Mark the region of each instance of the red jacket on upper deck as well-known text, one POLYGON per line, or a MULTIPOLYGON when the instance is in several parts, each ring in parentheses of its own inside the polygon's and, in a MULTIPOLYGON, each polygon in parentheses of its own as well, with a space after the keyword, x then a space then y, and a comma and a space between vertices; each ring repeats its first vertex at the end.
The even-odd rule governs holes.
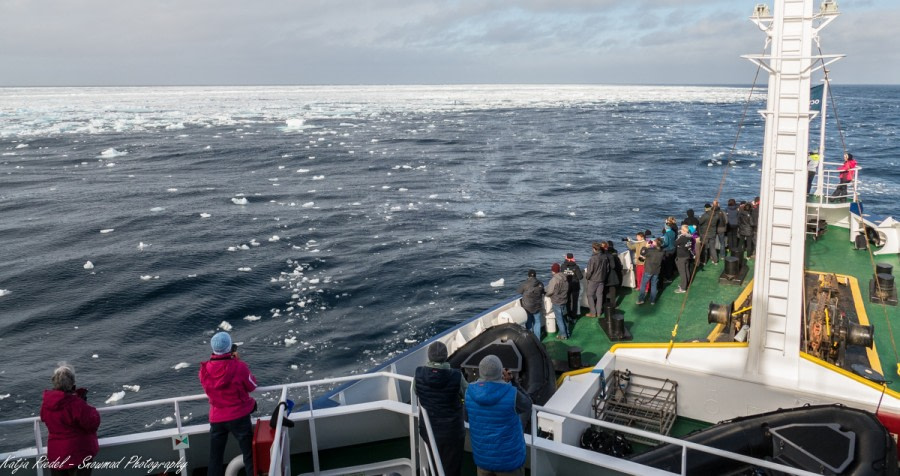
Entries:
POLYGON ((95 457, 99 451, 97 434, 97 430, 100 424, 100 417, 98 411, 75 393, 58 390, 44 390, 43 400, 40 412, 41 419, 45 424, 49 432, 47 451, 47 456, 50 463, 56 462, 63 463, 56 469, 67 469, 74 468, 83 462, 86 457, 95 457))
POLYGON ((254 410, 255 400, 248 394, 257 387, 256 380, 246 363, 234 357, 231 353, 222 355, 213 354, 208 362, 202 362, 198 377, 210 402, 209 422, 215 423, 233 420, 249 414, 254 410))

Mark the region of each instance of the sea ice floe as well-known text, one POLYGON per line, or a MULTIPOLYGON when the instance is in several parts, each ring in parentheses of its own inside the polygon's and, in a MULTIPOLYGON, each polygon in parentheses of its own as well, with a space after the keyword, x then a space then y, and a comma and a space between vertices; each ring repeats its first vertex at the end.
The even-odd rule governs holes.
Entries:
POLYGON ((280 241, 280 237, 278 235, 274 235, 267 240, 270 242, 276 242, 280 241))
POLYGON ((212 216, 211 214, 207 213, 200 213, 200 217, 203 218, 208 218, 212 216))
POLYGON ((501 279, 491 282, 490 285, 492 287, 500 287, 504 286, 505 280, 504 278, 499 278, 501 279))
POLYGON ((484 212, 479 210, 475 212, 474 216, 479 218, 483 218, 487 215, 484 212))
POLYGON ((312 180, 322 180, 326 177, 323 175, 312 176, 312 180))
POLYGON ((228 322, 223 320, 218 326, 218 328, 223 330, 227 332, 232 330, 233 326, 229 323, 228 322))
POLYGON ((95 353, 94 355, 93 353, 91 357, 94 359, 98 359, 99 357, 99 355, 95 353))
POLYGON ((10 394, 8 393, 6 394, 0 395, 0 400, 6 399, 6 398, 10 397, 10 394))
POLYGON ((176 188, 169 188, 168 187, 167 192, 176 192, 179 190, 176 188))
POLYGON ((139 242, 139 244, 137 246, 138 249, 142 251, 144 249, 152 245, 150 244, 146 244, 142 242, 139 242))
POLYGON ((307 208, 313 207, 315 203, 311 201, 312 202, 309 202, 303 203, 302 207, 307 208))
POLYGON ((173 369, 177 370, 189 367, 191 365, 190 364, 186 362, 182 362, 177 364, 172 367, 173 369))
POLYGON ((142 275, 141 274, 140 279, 144 281, 148 281, 154 278, 150 275, 142 275))
POLYGON ((125 391, 120 391, 112 394, 104 403, 109 404, 117 402, 123 399, 125 395, 125 391))
POLYGON ((295 337, 287 337, 289 338, 285 338, 284 341, 285 346, 290 346, 297 343, 297 338, 295 337))
POLYGON ((241 267, 237 269, 237 270, 241 272, 248 272, 252 271, 252 268, 248 267, 241 267))
POLYGON ((100 232, 102 234, 106 234, 110 233, 114 231, 114 229, 101 229, 100 232))
POLYGON ((19 149, 30 147, 29 146, 29 144, 24 143, 20 143, 14 148, 19 149))
POLYGON ((415 339, 404 338, 404 343, 408 344, 412 344, 417 342, 417 340, 415 339))
POLYGON ((5 289, 0 289, 0 297, 8 295, 12 293, 12 291, 5 289))
POLYGON ((237 205, 247 205, 248 201, 246 197, 241 197, 239 198, 233 198, 231 199, 232 203, 236 204, 237 205))
POLYGON ((296 173, 307 173, 311 170, 302 168, 296 170, 296 173))
POLYGON ((134 392, 139 392, 141 387, 139 386, 141 385, 122 385, 123 389, 128 390, 134 392))
POLYGON ((94 264, 90 261, 88 261, 83 265, 84 269, 91 270, 89 269, 94 269, 94 264))
POLYGON ((117 157, 126 155, 129 153, 126 151, 119 151, 114 148, 109 148, 102 151, 100 157, 105 159, 117 157))
POLYGON ((165 210, 165 208, 163 207, 154 207, 149 210, 152 212, 160 212, 165 210))
POLYGON ((297 364, 291 364, 290 367, 293 370, 298 370, 299 368, 297 364))
POLYGON ((261 316, 255 315, 247 315, 249 316, 245 316, 243 319, 251 322, 255 321, 259 321, 261 318, 261 316))

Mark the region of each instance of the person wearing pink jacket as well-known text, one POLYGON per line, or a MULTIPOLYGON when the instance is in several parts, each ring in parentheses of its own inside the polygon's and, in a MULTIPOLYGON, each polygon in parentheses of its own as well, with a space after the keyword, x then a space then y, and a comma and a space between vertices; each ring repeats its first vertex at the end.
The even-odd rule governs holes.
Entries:
POLYGON ((86 402, 87 389, 76 387, 74 370, 69 364, 61 363, 51 378, 53 389, 44 391, 40 415, 49 432, 47 448, 47 458, 55 467, 51 469, 51 475, 80 476, 87 476, 91 474, 91 467, 87 465, 99 452, 97 431, 101 421, 98 411, 86 402))
POLYGON ((207 474, 211 476, 224 476, 224 454, 229 432, 233 434, 237 440, 243 456, 245 470, 249 474, 253 471, 252 458, 252 444, 253 430, 250 416, 256 408, 256 401, 249 395, 257 386, 256 380, 246 363, 240 360, 230 336, 227 332, 219 332, 213 336, 210 342, 213 353, 208 361, 202 363, 199 373, 199 379, 209 400, 210 442, 210 453, 207 474))

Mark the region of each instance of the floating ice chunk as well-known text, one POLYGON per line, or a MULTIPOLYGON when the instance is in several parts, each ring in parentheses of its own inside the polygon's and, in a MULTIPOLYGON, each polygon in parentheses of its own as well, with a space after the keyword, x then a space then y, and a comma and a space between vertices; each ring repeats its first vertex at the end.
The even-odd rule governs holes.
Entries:
POLYGON ((314 202, 310 201, 303 204, 302 207, 307 208, 313 207, 314 206, 314 202))
POLYGON ((243 319, 251 322, 258 321, 261 319, 261 316, 255 315, 247 315, 249 316, 245 316, 243 319))
POLYGON ((298 365, 294 364, 291 364, 290 367, 292 370, 297 370, 299 369, 298 365))
POLYGON ((323 175, 312 176, 312 180, 322 180, 326 177, 323 175))
POLYGON ((246 197, 241 197, 239 198, 233 198, 231 199, 232 203, 236 204, 237 205, 247 205, 248 201, 246 197))
POLYGON ((30 147, 29 146, 29 144, 22 143, 20 144, 19 144, 14 148, 19 149, 30 147))
POLYGON ((172 367, 173 369, 178 370, 189 367, 191 365, 190 364, 186 362, 182 362, 177 364, 172 367))
POLYGON ((289 129, 299 129, 303 128, 304 124, 304 119, 288 119, 284 122, 286 122, 286 128, 289 129))
POLYGON ((568 211, 568 216, 572 216, 572 217, 576 216, 576 212, 572 211, 570 211, 569 213, 568 211))
POLYGON ((479 218, 483 218, 486 216, 484 212, 479 210, 475 212, 474 216, 479 218))
POLYGON ((0 289, 0 297, 8 295, 12 293, 12 291, 5 289, 0 289))
POLYGON ((406 188, 401 188, 403 187, 399 188, 398 189, 399 192, 405 192, 409 190, 406 188))
POLYGON ((730 160, 729 163, 729 165, 734 165, 738 163, 734 160, 730 160))
POLYGON ((123 389, 128 390, 134 392, 139 392, 141 387, 139 386, 141 385, 122 385, 123 389))
POLYGON ((139 242, 139 244, 137 246, 138 249, 142 251, 144 249, 152 245, 150 244, 146 244, 142 242, 139 242))
POLYGON ((754 163, 750 163, 749 167, 752 168, 756 166, 756 164, 754 163))
POLYGON ((150 275, 143 275, 139 277, 141 278, 140 279, 144 281, 148 281, 154 278, 150 275))
POLYGON ((237 270, 241 272, 248 272, 252 271, 252 268, 248 267, 241 267, 237 269, 237 270))
POLYGON ((307 173, 311 170, 302 168, 296 170, 296 173, 307 173))
POLYGON ((110 162, 106 164, 106 167, 112 167, 116 166, 116 164, 112 162, 110 162))
POLYGON ((715 165, 712 163, 708 163, 707 165, 708 167, 712 167, 715 165))
POLYGON ((93 353, 91 357, 94 359, 98 359, 99 357, 99 355, 95 353, 94 355, 93 353))
POLYGON ((280 241, 280 237, 278 235, 274 235, 267 240, 270 242, 276 242, 280 241))
POLYGON ((110 233, 114 231, 114 229, 101 229, 100 232, 102 234, 106 234, 110 233))
POLYGON ((168 187, 167 192, 176 192, 179 190, 176 188, 169 188, 168 187))
POLYGON ((233 326, 229 323, 228 322, 223 320, 218 326, 218 328, 222 329, 222 330, 227 332, 232 330, 233 326))
POLYGON ((94 266, 92 262, 91 261, 87 261, 84 265, 84 269, 91 270, 89 269, 94 269, 94 266))
POLYGON ((112 394, 105 402, 107 404, 111 404, 119 401, 123 399, 125 395, 125 391, 120 391, 112 394))
POLYGON ((100 157, 105 159, 117 157, 126 155, 129 153, 126 151, 119 151, 114 148, 109 148, 102 151, 100 157))
POLYGON ((6 399, 6 398, 10 397, 10 394, 7 393, 7 394, 0 395, 0 400, 6 399))
POLYGON ((285 346, 290 346, 297 343, 297 338, 292 336, 292 337, 285 338, 284 341, 285 346))
POLYGON ((174 123, 176 124, 171 124, 166 126, 165 129, 168 130, 180 130, 185 129, 185 127, 183 123, 174 123))
POLYGON ((641 211, 640 210, 640 208, 636 207, 632 208, 632 211, 637 212, 641 211))
POLYGON ((415 339, 404 338, 404 343, 408 344, 412 344, 417 342, 417 340, 415 339))
POLYGON ((154 207, 149 210, 152 212, 160 212, 165 210, 165 208, 163 207, 154 207))
POLYGON ((505 283, 505 279, 504 278, 500 278, 499 280, 491 282, 490 285, 492 287, 500 287, 504 286, 505 283))
POLYGON ((246 244, 242 244, 239 248, 239 249, 244 250, 248 250, 251 248, 246 244))
POLYGON ((306 375, 310 375, 314 373, 314 371, 312 370, 307 370, 306 373, 306 375))
POLYGON ((200 217, 203 218, 208 218, 212 216, 211 214, 207 213, 200 213, 200 217))
POLYGON ((309 282, 311 284, 318 284, 320 281, 320 279, 316 278, 312 278, 314 279, 310 279, 309 282))
POLYGON ((437 194, 432 194, 428 196, 429 199, 433 199, 438 198, 439 195, 437 194))

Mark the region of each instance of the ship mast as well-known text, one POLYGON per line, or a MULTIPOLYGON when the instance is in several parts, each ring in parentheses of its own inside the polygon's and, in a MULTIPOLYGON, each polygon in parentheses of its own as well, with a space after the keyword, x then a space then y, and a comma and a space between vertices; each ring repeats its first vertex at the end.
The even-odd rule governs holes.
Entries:
POLYGON ((773 15, 766 5, 757 5, 752 19, 766 34, 767 54, 744 56, 769 71, 767 106, 761 113, 765 120, 758 231, 752 302, 753 309, 749 343, 749 357, 745 367, 745 378, 760 381, 775 379, 786 383, 798 381, 803 306, 806 223, 806 166, 810 120, 810 84, 812 71, 820 57, 811 54, 817 32, 832 20, 837 8, 830 0, 824 0, 819 15, 813 16, 813 0, 780 0, 775 2, 773 15), (815 28, 813 23, 833 6, 835 10, 815 28))

